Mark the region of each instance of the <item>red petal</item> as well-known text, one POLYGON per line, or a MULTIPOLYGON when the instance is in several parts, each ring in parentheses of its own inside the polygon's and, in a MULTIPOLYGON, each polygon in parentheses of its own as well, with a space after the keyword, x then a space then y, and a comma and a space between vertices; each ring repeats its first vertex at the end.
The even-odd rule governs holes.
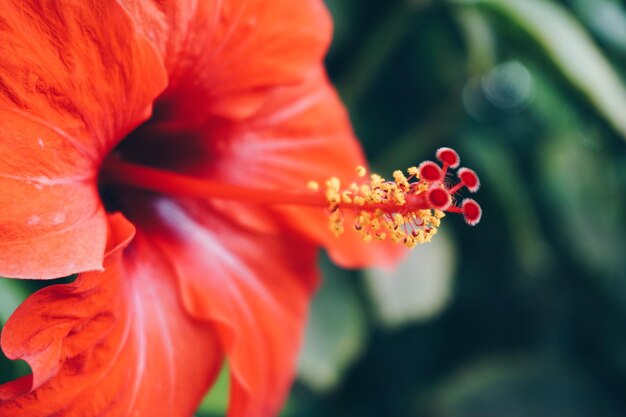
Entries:
POLYGON ((97 197, 96 178, 99 162, 106 152, 125 134, 150 115, 152 99, 165 87, 165 74, 158 56, 148 41, 137 32, 131 19, 117 3, 94 0, 75 2, 48 2, 9 0, 0 9, 0 144, 0 275, 13 277, 48 278, 101 268, 106 236, 106 221, 97 197))
MULTIPOLYGON (((306 190, 307 181, 314 180, 323 183, 334 175, 347 185, 356 179, 355 167, 365 164, 362 151, 353 133, 345 110, 321 69, 309 76, 305 83, 274 89, 256 115, 244 121, 232 122, 224 121, 208 124, 204 131, 195 135, 165 134, 155 140, 155 134, 145 134, 137 143, 135 158, 143 158, 148 164, 195 176, 266 189, 306 190), (147 146, 154 151, 149 156, 144 152, 147 146)), ((226 214, 249 226, 261 230, 278 232, 287 225, 327 248, 334 260, 344 266, 359 267, 376 264, 391 265, 404 251, 401 247, 385 242, 374 242, 365 246, 358 235, 349 230, 338 239, 329 231, 325 209, 299 207, 275 209, 269 213, 260 207, 230 202, 214 201, 214 207, 222 207, 226 214), (276 211, 280 214, 280 222, 276 222, 276 211)))
POLYGON ((317 283, 316 248, 284 231, 282 235, 272 235, 244 229, 217 215, 204 204, 192 201, 176 203, 165 198, 152 203, 152 215, 148 206, 136 207, 139 225, 149 236, 153 243, 161 249, 161 256, 171 264, 177 273, 185 306, 194 317, 214 322, 230 364, 232 375, 230 417, 265 417, 275 414, 284 401, 293 378, 296 358, 300 345, 310 297, 317 283))
POLYGON ((331 37, 331 20, 322 0, 274 0, 269 3, 264 0, 234 0, 193 2, 189 1, 164 2, 156 8, 154 2, 143 0, 123 0, 126 5, 147 34, 156 32, 157 36, 151 36, 165 57, 171 83, 164 95, 164 112, 179 120, 185 120, 185 124, 204 123, 209 116, 240 118, 252 114, 264 101, 267 89, 301 80, 307 73, 321 62, 331 37), (163 25, 170 27, 169 40, 157 37, 163 25))
MULTIPOLYGON (((313 180, 322 184, 331 177, 337 177, 346 186, 357 179, 355 167, 366 164, 361 147, 355 137, 346 110, 322 70, 310 75, 304 84, 274 90, 257 114, 244 122, 229 125, 218 132, 225 142, 212 151, 220 156, 211 166, 210 175, 228 182, 236 182, 268 189, 304 190, 309 181, 313 180), (233 166, 239 167, 247 175, 233 175, 233 166)), ((299 207, 279 208, 274 209, 281 214, 281 219, 299 232, 325 247, 335 262, 346 267, 362 267, 376 264, 390 266, 406 251, 402 248, 389 242, 375 242, 365 246, 358 235, 348 230, 337 239, 329 229, 327 215, 324 210, 299 207)), ((350 228, 351 213, 346 213, 347 223, 350 228)), ((252 217, 249 210, 243 212, 252 217)))
MULTIPOLYGON (((33 368, 33 375, 0 387, 0 415, 16 417, 37 416, 54 416, 75 417, 104 415, 108 417, 147 416, 183 416, 192 414, 221 367, 222 353, 211 326, 192 320, 181 308, 173 272, 141 236, 137 236, 124 253, 120 247, 105 260, 106 272, 81 274, 73 284, 50 286, 34 294, 22 304, 8 322, 2 334, 2 348, 11 359, 25 359, 33 368)), ((131 237, 127 235, 133 228, 119 215, 112 219, 114 233, 112 238, 121 245, 131 237)))

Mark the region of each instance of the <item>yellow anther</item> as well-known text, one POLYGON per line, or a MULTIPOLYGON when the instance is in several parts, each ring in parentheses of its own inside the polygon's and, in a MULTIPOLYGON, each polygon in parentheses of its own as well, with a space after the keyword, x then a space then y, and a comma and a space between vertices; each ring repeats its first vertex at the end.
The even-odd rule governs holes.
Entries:
POLYGON ((309 181, 307 184, 307 188, 313 191, 318 191, 319 189, 319 185, 317 182, 313 181, 309 181))
POLYGON ((376 188, 380 186, 384 182, 384 178, 376 174, 372 174, 370 177, 371 181, 371 188, 376 188))
POLYGON ((326 187, 335 191, 339 191, 340 187, 340 181, 337 177, 333 177, 326 181, 326 187))
POLYGON ((329 216, 329 226, 331 230, 337 237, 341 235, 344 231, 343 220, 343 216, 340 210, 334 210, 329 216))
POLYGON ((404 245, 409 248, 413 248, 417 243, 414 237, 410 235, 408 235, 403 239, 404 245))
MULTIPOLYGON (((327 180, 325 192, 329 207, 329 228, 337 236, 344 232, 344 212, 348 210, 354 212, 355 219, 352 227, 361 237, 364 242, 389 240, 395 243, 403 243, 407 248, 429 241, 436 232, 444 215, 443 211, 425 208, 425 196, 416 197, 425 192, 429 192, 431 184, 415 179, 420 176, 417 167, 407 169, 408 177, 400 170, 393 172, 393 181, 387 181, 379 175, 371 174, 367 183, 352 182, 348 187, 342 187, 338 177, 327 180)), ((367 172, 364 167, 356 167, 357 175, 362 178, 366 176, 367 172)), ((310 183, 309 188, 316 187, 310 183)))
POLYGON ((392 242, 397 243, 398 243, 404 239, 405 235, 406 234, 402 231, 398 230, 391 232, 391 238, 392 242))
POLYGON ((399 205, 404 205, 406 202, 405 193, 400 190, 395 190, 393 195, 396 201, 399 205))
POLYGON ((402 171, 399 170, 395 170, 393 174, 394 180, 398 187, 401 187, 405 189, 409 187, 409 183, 402 171))
POLYGON ((327 192, 326 196, 330 204, 331 203, 333 205, 337 205, 341 200, 340 195, 337 193, 335 193, 327 192))
POLYGON ((363 223, 368 222, 372 219, 372 215, 370 212, 362 211, 359 216, 359 220, 363 223))

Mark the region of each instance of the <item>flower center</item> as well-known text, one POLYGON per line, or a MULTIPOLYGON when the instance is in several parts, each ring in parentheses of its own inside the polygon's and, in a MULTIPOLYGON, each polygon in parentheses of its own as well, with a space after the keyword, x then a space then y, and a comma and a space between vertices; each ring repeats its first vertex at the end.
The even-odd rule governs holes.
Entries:
POLYGON ((476 225, 481 217, 481 207, 472 199, 464 199, 456 206, 456 194, 465 187, 472 193, 478 190, 480 183, 475 172, 467 168, 460 168, 457 172, 458 183, 451 185, 453 180, 448 171, 459 166, 460 159, 457 153, 449 148, 441 148, 436 153, 441 166, 431 161, 424 161, 419 166, 408 168, 406 177, 402 171, 394 171, 394 181, 388 181, 373 173, 366 182, 366 169, 358 166, 355 173, 358 180, 344 188, 338 178, 330 178, 323 189, 317 182, 311 182, 300 190, 262 189, 197 178, 124 160, 114 153, 105 160, 101 172, 101 179, 106 185, 119 184, 164 194, 207 199, 225 199, 260 205, 287 205, 317 207, 328 212, 330 229, 337 235, 343 233, 348 216, 353 217, 353 228, 365 241, 390 239, 394 242, 400 242, 409 247, 429 241, 436 232, 446 212, 462 214, 469 225, 476 225))

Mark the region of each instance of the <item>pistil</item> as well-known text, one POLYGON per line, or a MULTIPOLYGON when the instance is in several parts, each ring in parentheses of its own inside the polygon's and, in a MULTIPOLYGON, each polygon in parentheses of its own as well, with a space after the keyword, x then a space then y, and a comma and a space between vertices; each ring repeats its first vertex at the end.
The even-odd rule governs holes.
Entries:
POLYGON ((353 229, 360 234, 365 242, 390 239, 394 242, 401 242, 410 247, 429 241, 436 232, 446 212, 462 214, 469 225, 477 225, 481 216, 480 206, 473 199, 464 199, 460 205, 455 205, 456 195, 463 187, 475 193, 481 185, 475 172, 464 167, 457 170, 458 183, 450 187, 449 169, 458 167, 460 160, 457 153, 449 148, 441 148, 436 154, 443 166, 429 160, 407 170, 407 176, 400 171, 394 171, 394 181, 388 181, 374 173, 366 180, 367 172, 364 167, 357 167, 355 176, 358 180, 344 187, 338 178, 327 179, 324 188, 311 180, 303 190, 264 189, 193 177, 125 161, 114 155, 104 162, 101 172, 101 181, 144 189, 159 193, 205 199, 225 199, 260 205, 283 205, 317 207, 325 209, 328 215, 330 228, 337 236, 344 232, 344 224, 348 214, 353 218, 353 229))
POLYGON ((262 189, 235 184, 231 184, 208 179, 201 179, 159 169, 136 164, 122 160, 116 157, 110 157, 104 163, 101 172, 101 180, 107 183, 116 183, 164 194, 209 199, 222 199, 239 201, 262 205, 299 205, 325 207, 328 203, 324 196, 318 193, 303 191, 294 191, 262 189))

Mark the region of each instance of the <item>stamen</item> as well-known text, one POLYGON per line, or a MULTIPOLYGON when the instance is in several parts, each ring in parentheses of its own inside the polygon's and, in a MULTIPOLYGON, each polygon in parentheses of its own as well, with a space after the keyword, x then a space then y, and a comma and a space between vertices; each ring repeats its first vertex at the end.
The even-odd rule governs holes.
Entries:
MULTIPOLYGON (((436 233, 446 212, 462 214, 467 224, 474 226, 480 221, 482 213, 480 206, 472 199, 463 199, 460 205, 456 205, 456 195, 464 186, 471 192, 476 192, 481 184, 474 170, 463 168, 457 170, 458 183, 452 186, 453 179, 447 176, 447 170, 459 165, 458 153, 449 148, 440 148, 436 156, 442 162, 443 168, 432 161, 424 161, 417 167, 409 167, 406 175, 400 171, 393 172, 393 181, 388 181, 376 174, 370 174, 368 182, 353 182, 344 188, 338 178, 331 178, 325 182, 325 189, 316 181, 309 181, 302 190, 262 189, 206 179, 196 178, 124 161, 115 156, 110 157, 105 161, 101 170, 100 183, 113 183, 150 190, 154 192, 206 199, 226 199, 261 205, 285 205, 327 208, 329 225, 332 232, 338 236, 344 232, 346 213, 350 212, 354 217, 354 224, 350 227, 360 234, 364 242, 388 240, 410 247, 429 241, 436 233)), ((367 174, 365 167, 356 167, 356 178, 364 178, 367 174)))
POLYGON ((344 192, 338 179, 334 178, 327 182, 326 195, 329 206, 329 226, 336 235, 340 235, 344 230, 344 213, 348 211, 357 212, 353 229, 360 234, 364 242, 389 239, 393 242, 402 243, 408 247, 429 241, 436 232, 446 212, 463 214, 466 223, 473 226, 480 222, 481 210, 477 202, 471 199, 464 199, 460 206, 453 205, 455 200, 454 195, 465 186, 471 193, 478 190, 480 182, 475 172, 467 168, 458 169, 457 176, 460 181, 454 186, 448 185, 453 181, 446 178, 448 168, 459 167, 460 159, 456 151, 449 148, 441 148, 437 153, 437 157, 442 162, 443 168, 431 161, 424 161, 417 167, 412 167, 407 170, 408 177, 400 171, 393 172, 394 181, 388 181, 376 174, 371 174, 369 184, 350 184, 344 192))

